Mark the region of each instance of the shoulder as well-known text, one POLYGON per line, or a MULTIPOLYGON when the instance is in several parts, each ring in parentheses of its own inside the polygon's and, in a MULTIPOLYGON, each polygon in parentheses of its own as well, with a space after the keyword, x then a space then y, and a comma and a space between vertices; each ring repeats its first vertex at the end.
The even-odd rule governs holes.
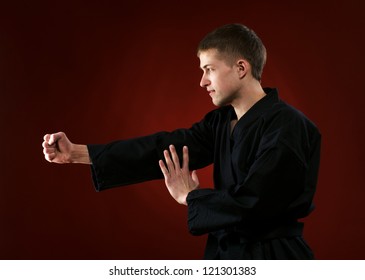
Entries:
POLYGON ((284 126, 290 126, 294 128, 301 128, 306 127, 317 130, 317 128, 313 121, 310 120, 303 112, 281 100, 280 100, 272 106, 262 117, 265 123, 269 123, 273 122, 279 125, 284 126))
POLYGON ((280 143, 285 143, 286 146, 291 148, 296 151, 302 149, 306 149, 314 145, 313 143, 320 143, 321 135, 316 125, 302 112, 296 108, 282 101, 279 101, 272 105, 270 109, 266 111, 266 113, 262 115, 261 124, 261 135, 266 139, 276 139, 280 143))

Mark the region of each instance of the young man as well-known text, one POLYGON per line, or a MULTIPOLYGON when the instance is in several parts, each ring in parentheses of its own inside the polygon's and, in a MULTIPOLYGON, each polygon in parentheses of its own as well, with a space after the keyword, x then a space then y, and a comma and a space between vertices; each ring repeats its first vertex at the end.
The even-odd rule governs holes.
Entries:
POLYGON ((266 50, 261 41, 253 31, 241 24, 231 24, 219 28, 207 35, 199 44, 198 55, 203 73, 200 85, 207 90, 214 104, 219 108, 207 114, 205 118, 188 129, 181 129, 170 132, 160 132, 149 136, 115 142, 105 145, 77 145, 70 142, 64 133, 46 134, 43 143, 45 157, 49 162, 64 163, 90 163, 95 187, 99 191, 114 187, 155 179, 163 178, 170 193, 176 201, 188 206, 188 223, 190 232, 195 235, 208 234, 205 259, 310 259, 314 256, 302 237, 303 224, 297 221, 311 213, 319 166, 320 148, 320 134, 314 124, 298 111, 280 100, 276 89, 262 88, 260 83, 262 71, 266 60, 266 50), (206 166, 214 162, 214 189, 199 189, 199 181, 195 170, 206 166))

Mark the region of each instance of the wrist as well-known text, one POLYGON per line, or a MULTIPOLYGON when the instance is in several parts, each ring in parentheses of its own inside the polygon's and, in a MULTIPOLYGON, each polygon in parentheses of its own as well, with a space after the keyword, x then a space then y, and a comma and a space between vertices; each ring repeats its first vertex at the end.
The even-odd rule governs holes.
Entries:
POLYGON ((186 206, 187 206, 187 194, 183 196, 182 196, 178 202, 180 202, 178 203, 186 206))
POLYGON ((91 164, 91 161, 89 155, 88 150, 86 145, 72 144, 70 151, 70 157, 69 162, 72 163, 91 164))

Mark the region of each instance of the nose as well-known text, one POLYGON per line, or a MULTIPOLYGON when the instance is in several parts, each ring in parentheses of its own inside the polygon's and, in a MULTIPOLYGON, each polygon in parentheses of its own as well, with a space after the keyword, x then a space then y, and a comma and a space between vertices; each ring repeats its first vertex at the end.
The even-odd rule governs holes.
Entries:
POLYGON ((210 83, 209 79, 207 78, 205 73, 203 73, 200 83, 200 86, 204 88, 205 87, 207 87, 210 83))

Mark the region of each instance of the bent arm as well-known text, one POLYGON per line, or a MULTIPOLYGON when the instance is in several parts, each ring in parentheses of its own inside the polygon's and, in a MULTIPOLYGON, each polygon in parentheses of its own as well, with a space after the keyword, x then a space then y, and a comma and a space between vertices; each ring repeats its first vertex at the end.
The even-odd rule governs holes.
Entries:
POLYGON ((245 180, 231 189, 200 189, 191 191, 187 196, 189 224, 189 229, 192 234, 198 235, 226 228, 248 224, 269 224, 276 221, 294 220, 307 216, 312 209, 312 201, 315 190, 318 172, 320 151, 320 135, 315 136, 310 146, 310 151, 303 152, 309 157, 302 159, 284 140, 273 146, 263 142, 261 152, 249 170, 245 180))

